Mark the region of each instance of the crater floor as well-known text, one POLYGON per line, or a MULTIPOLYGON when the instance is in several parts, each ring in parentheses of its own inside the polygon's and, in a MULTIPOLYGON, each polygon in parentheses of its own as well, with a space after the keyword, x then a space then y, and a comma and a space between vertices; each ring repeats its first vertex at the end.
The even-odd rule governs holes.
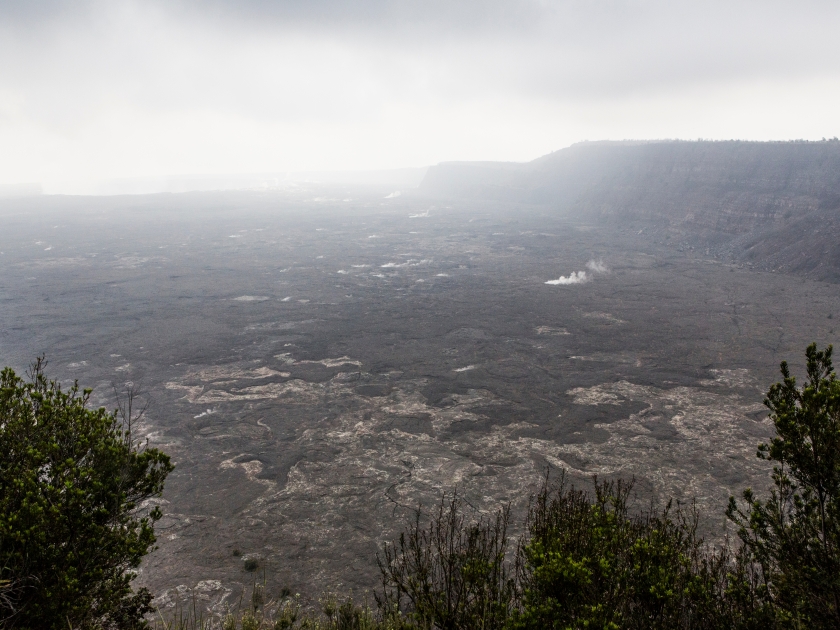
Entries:
POLYGON ((113 388, 134 382, 150 404, 140 427, 149 442, 171 454, 177 466, 163 495, 158 549, 145 561, 138 581, 152 589, 163 608, 196 598, 214 610, 236 601, 257 576, 244 570, 244 558, 258 558, 270 592, 286 587, 309 598, 327 589, 358 594, 377 585, 376 551, 402 529, 412 510, 456 489, 478 512, 489 513, 508 502, 520 518, 547 467, 565 469, 582 484, 593 475, 636 477, 640 501, 697 498, 706 529, 722 531, 724 505, 730 493, 766 484, 767 467, 755 457, 756 444, 772 435, 761 401, 783 358, 798 368, 808 342, 831 343, 840 306, 837 285, 734 267, 692 252, 671 251, 635 232, 577 224, 558 211, 522 206, 461 205, 437 208, 411 195, 387 199, 379 191, 303 190, 294 193, 194 195, 30 202, 29 207, 4 201, 0 239, 0 359, 22 371, 38 353, 47 353, 52 375, 93 387, 96 404, 114 406, 113 388), (545 284, 586 271, 584 283, 545 284))

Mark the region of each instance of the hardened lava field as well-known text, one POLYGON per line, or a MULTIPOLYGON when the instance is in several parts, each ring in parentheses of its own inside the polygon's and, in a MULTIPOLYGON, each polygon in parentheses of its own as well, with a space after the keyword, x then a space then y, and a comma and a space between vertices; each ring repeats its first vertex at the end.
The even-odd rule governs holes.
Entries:
POLYGON ((177 467, 166 484, 157 550, 144 563, 139 582, 150 587, 164 609, 195 597, 220 611, 256 578, 244 569, 246 559, 256 559, 271 589, 287 587, 308 597, 329 589, 361 592, 377 585, 376 553, 383 542, 398 533, 417 504, 433 505, 443 492, 458 490, 477 511, 489 513, 508 502, 519 516, 548 467, 565 469, 583 484, 591 475, 636 477, 640 501, 697 498, 707 522, 720 526, 728 494, 765 483, 766 466, 755 457, 756 445, 772 433, 761 402, 783 358, 798 366, 808 342, 831 343, 840 306, 837 285, 745 269, 694 251, 665 246, 634 230, 577 220, 557 210, 501 204, 438 204, 410 195, 388 198, 379 190, 302 189, 293 193, 224 193, 111 198, 57 198, 3 203, 0 242, 0 351, 3 363, 21 371, 37 354, 46 353, 52 376, 94 388, 95 403, 113 407, 114 391, 132 382, 150 403, 140 428, 151 444, 171 454, 177 467), (546 284, 584 272, 585 282, 546 284))

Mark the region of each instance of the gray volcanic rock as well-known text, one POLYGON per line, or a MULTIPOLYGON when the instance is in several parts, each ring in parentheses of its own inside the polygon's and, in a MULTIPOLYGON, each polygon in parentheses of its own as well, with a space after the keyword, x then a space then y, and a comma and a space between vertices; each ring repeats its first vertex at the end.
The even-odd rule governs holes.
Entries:
POLYGON ((591 475, 636 477, 640 504, 697 498, 706 531, 721 532, 728 495, 749 486, 763 490, 769 467, 754 452, 773 430, 760 403, 783 358, 797 371, 806 344, 836 342, 840 300, 836 285, 724 263, 699 249, 679 248, 621 225, 570 218, 550 206, 464 201, 436 204, 388 190, 302 189, 285 192, 196 194, 101 198, 48 197, 0 203, 0 362, 23 371, 34 356, 46 352, 51 376, 93 387, 94 404, 114 408, 113 388, 135 383, 151 406, 136 431, 171 455, 176 465, 162 497, 158 549, 143 562, 138 582, 152 589, 163 611, 193 604, 219 613, 264 579, 269 597, 288 587, 310 602, 326 589, 360 596, 377 585, 376 553, 404 527, 416 505, 430 506, 456 489, 480 516, 510 502, 518 524, 547 467, 566 469, 577 484, 589 484, 591 475))
POLYGON ((420 188, 424 194, 448 198, 471 198, 548 205, 587 221, 609 222, 637 230, 644 229, 653 239, 672 241, 674 247, 708 249, 710 254, 755 265, 763 269, 792 271, 823 280, 840 281, 840 142, 701 142, 580 143, 525 164, 493 163, 445 163, 430 169, 420 188))

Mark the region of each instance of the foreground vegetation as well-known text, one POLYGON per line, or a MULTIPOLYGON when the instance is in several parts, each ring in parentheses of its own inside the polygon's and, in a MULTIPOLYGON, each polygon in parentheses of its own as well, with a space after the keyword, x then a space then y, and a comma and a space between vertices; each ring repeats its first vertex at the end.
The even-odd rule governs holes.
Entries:
MULTIPOLYGON (((727 514, 738 530, 737 540, 713 547, 698 535, 698 515, 694 506, 670 503, 659 509, 633 509, 632 480, 595 481, 590 490, 576 488, 563 476, 548 478, 532 502, 518 540, 509 538, 510 513, 503 505, 493 517, 474 518, 458 495, 443 499, 431 515, 419 511, 407 530, 378 556, 382 583, 370 602, 360 604, 328 594, 321 599, 320 611, 303 612, 294 597, 271 598, 256 584, 247 603, 223 618, 207 618, 197 607, 151 621, 156 627, 169 629, 216 628, 239 630, 310 628, 343 630, 472 629, 493 630, 682 628, 689 629, 840 628, 840 386, 832 367, 830 346, 821 352, 812 344, 806 351, 807 380, 800 388, 783 362, 781 382, 771 386, 765 402, 776 431, 771 443, 759 445, 758 456, 774 463, 771 493, 763 499, 747 489, 739 500, 731 497, 727 514)), ((8 606, 19 605, 22 587, 18 556, 5 553, 8 544, 19 536, 14 514, 3 517, 0 544, 3 569, 8 606)), ((160 491, 169 463, 151 448, 141 452, 117 425, 114 413, 110 430, 139 457, 152 452, 136 466, 141 478, 156 480, 141 487, 145 497, 160 491)), ((139 606, 134 616, 95 613, 69 628, 133 628, 144 624, 139 606)), ((69 622, 34 623, 30 613, 44 603, 21 607, 4 622, 9 627, 67 627, 69 622)), ((30 389, 6 370, 1 400, 14 400, 19 388, 51 391, 43 383, 30 389)), ((7 501, 11 481, 5 460, 0 478, 3 506, 22 509, 7 501)), ((122 521, 150 535, 155 512, 143 519, 122 521)), ((120 585, 127 585, 136 555, 127 555, 120 585)), ((134 500, 123 503, 133 509, 139 504, 134 500)), ((10 422, 3 416, 2 435, 10 422)))
POLYGON ((31 368, 27 382, 7 368, 0 373, 0 581, 0 619, 6 628, 134 628, 150 610, 151 594, 144 589, 131 590, 133 573, 155 542, 153 525, 162 515, 158 508, 146 509, 143 502, 162 493, 164 479, 173 468, 167 455, 147 447, 132 435, 132 424, 136 418, 131 391, 114 413, 88 409, 90 390, 80 391, 76 384, 67 391, 44 376, 45 361, 38 359, 31 368))

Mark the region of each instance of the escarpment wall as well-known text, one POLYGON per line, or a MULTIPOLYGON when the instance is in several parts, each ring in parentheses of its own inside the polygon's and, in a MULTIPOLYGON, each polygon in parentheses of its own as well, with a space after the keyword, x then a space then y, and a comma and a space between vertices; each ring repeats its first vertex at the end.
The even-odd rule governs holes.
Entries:
POLYGON ((586 221, 607 221, 615 225, 658 230, 692 245, 771 269, 795 271, 833 280, 840 279, 840 227, 836 218, 840 211, 840 141, 818 142, 718 142, 580 143, 525 164, 445 163, 430 169, 419 190, 433 196, 487 199, 553 206, 586 221))

